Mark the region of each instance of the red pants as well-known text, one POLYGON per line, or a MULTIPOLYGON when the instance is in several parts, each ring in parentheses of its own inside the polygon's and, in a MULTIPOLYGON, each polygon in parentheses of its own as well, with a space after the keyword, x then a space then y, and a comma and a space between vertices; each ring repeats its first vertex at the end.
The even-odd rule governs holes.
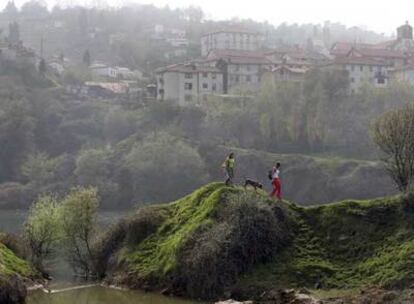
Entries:
POLYGON ((275 178, 272 182, 273 189, 271 193, 270 192, 270 197, 274 197, 276 194, 276 197, 280 200, 282 199, 281 192, 281 185, 280 180, 279 178, 275 178))

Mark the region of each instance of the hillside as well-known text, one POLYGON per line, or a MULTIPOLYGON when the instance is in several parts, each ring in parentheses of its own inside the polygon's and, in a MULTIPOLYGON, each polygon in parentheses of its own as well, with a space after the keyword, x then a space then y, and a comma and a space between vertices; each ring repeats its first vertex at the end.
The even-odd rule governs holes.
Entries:
POLYGON ((25 303, 26 291, 25 285, 35 279, 39 279, 39 274, 29 263, 17 256, 14 252, 1 242, 0 243, 0 303, 5 304, 14 303, 12 304, 21 303, 25 303))
POLYGON ((209 174, 216 180, 222 178, 216 164, 222 161, 221 157, 232 151, 236 153, 237 168, 236 177, 240 183, 246 176, 261 181, 270 191, 270 183, 267 177, 267 173, 271 166, 279 160, 282 164, 283 191, 286 198, 300 205, 324 204, 351 198, 356 199, 368 199, 385 196, 396 191, 394 185, 384 169, 383 164, 379 162, 335 157, 320 157, 302 154, 280 154, 250 149, 228 148, 221 146, 201 150, 210 170, 209 174))
POLYGON ((228 293, 239 299, 258 298, 265 291, 277 288, 317 287, 327 290, 361 288, 372 286, 383 288, 408 288, 414 281, 412 258, 414 251, 414 197, 410 195, 366 201, 347 201, 324 206, 304 208, 286 202, 278 203, 268 199, 265 193, 226 187, 218 183, 212 183, 173 203, 141 209, 112 228, 103 238, 99 245, 101 271, 106 272, 108 282, 135 288, 141 288, 197 298, 214 299, 228 293))

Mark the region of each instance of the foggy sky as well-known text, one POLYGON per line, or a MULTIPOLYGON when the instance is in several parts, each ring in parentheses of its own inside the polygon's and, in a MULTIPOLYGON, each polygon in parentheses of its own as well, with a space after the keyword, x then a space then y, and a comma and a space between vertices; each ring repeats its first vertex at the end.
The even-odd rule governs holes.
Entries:
MULTIPOLYGON (((209 19, 228 19, 233 17, 250 18, 259 21, 265 21, 277 25, 283 22, 292 23, 322 23, 326 20, 343 23, 349 26, 359 26, 389 35, 394 32, 396 27, 402 24, 407 20, 414 25, 414 1, 406 0, 395 0, 391 1, 379 0, 344 0, 340 1, 334 0, 257 0, 253 1, 239 0, 44 0, 50 7, 59 2, 64 5, 69 4, 91 4, 118 6, 127 3, 153 4, 159 6, 168 5, 172 8, 178 7, 199 6, 203 9, 209 19)), ((0 0, 0 8, 4 7, 9 0, 0 0)), ((19 6, 27 0, 15 0, 15 4, 19 6)))

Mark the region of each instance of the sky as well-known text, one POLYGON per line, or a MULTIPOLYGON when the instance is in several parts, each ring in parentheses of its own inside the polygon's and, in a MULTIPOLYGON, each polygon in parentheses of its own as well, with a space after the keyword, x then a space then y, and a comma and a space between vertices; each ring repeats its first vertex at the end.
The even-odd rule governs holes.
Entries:
MULTIPOLYGON (((348 26, 358 26, 388 35, 392 34, 398 26, 408 21, 414 25, 414 0, 344 0, 340 1, 336 0, 256 0, 252 1, 240 0, 42 0, 51 7, 59 2, 64 5, 71 4, 107 4, 111 6, 119 6, 130 3, 147 4, 153 4, 157 6, 163 6, 168 5, 172 8, 180 7, 197 6, 201 7, 206 14, 207 18, 218 20, 236 17, 253 19, 259 21, 265 21, 277 25, 283 22, 292 23, 322 23, 327 20, 343 23, 348 26)), ((14 0, 18 7, 28 0, 14 0)), ((0 8, 5 6, 9 0, 0 0, 0 8)))

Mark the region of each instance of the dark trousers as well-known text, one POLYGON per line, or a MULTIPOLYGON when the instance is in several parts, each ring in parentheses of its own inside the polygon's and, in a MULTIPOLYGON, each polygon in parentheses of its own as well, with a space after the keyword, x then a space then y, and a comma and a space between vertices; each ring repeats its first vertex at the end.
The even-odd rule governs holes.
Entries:
POLYGON ((226 168, 227 180, 226 178, 225 184, 227 185, 231 185, 233 184, 234 172, 233 168, 226 168))

